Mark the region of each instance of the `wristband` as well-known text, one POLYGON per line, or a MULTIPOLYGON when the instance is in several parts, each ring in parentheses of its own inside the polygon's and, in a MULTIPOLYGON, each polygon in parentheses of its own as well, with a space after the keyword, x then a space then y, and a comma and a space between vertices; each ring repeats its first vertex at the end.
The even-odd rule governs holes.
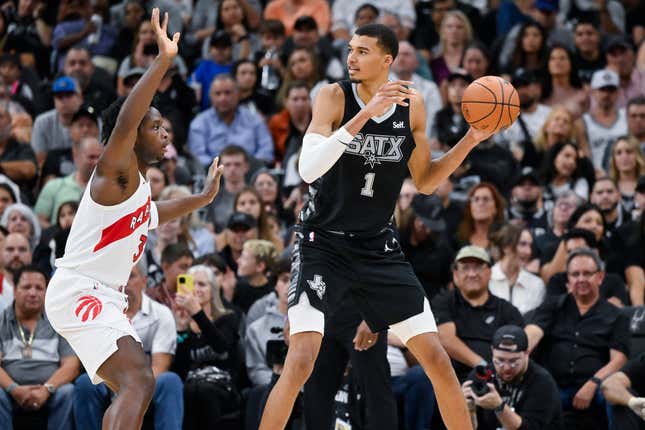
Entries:
POLYGON ((599 386, 602 384, 602 380, 599 378, 595 376, 592 376, 589 380, 595 384, 599 386))
POLYGON ((498 407, 494 408, 494 412, 497 413, 502 413, 506 405, 506 403, 503 399, 502 401, 498 407))
POLYGON ((5 392, 9 394, 17 387, 19 386, 16 382, 12 382, 10 385, 5 388, 5 392))

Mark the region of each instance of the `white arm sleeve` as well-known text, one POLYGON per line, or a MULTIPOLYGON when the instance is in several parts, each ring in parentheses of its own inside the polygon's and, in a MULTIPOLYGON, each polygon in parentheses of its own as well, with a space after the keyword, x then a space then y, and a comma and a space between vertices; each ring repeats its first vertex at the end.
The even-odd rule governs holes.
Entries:
POLYGON ((342 127, 328 137, 315 133, 306 133, 303 139, 303 146, 301 150, 298 167, 300 175, 305 182, 311 183, 323 175, 333 166, 343 153, 347 145, 353 140, 353 136, 342 127))

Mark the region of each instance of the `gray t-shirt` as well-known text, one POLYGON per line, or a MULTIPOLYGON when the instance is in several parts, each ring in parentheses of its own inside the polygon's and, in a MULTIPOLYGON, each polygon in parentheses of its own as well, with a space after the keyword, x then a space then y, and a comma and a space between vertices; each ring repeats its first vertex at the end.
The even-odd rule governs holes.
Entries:
MULTIPOLYGON (((32 346, 32 353, 31 358, 23 358, 22 352, 24 347, 18 327, 13 305, 6 308, 0 315, 0 342, 1 366, 15 382, 21 385, 30 384, 44 384, 60 366, 61 358, 75 354, 67 341, 55 332, 44 314, 36 325, 32 346)), ((23 333, 27 341, 30 337, 30 332, 23 326, 23 333)))
POLYGON ((56 110, 52 109, 37 116, 34 122, 32 133, 31 146, 36 153, 47 152, 56 149, 64 149, 72 147, 72 142, 69 133, 69 128, 63 125, 60 121, 56 110))

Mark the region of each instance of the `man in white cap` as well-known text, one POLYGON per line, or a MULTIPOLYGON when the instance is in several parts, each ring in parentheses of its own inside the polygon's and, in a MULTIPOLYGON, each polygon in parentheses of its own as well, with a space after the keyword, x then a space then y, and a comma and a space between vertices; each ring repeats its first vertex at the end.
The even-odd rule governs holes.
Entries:
POLYGON ((625 109, 618 107, 618 89, 620 85, 620 79, 617 73, 609 69, 605 69, 594 72, 591 82, 592 94, 591 110, 582 116, 594 166, 598 170, 606 170, 607 166, 603 164, 603 159, 607 146, 612 145, 617 138, 628 133, 625 109))

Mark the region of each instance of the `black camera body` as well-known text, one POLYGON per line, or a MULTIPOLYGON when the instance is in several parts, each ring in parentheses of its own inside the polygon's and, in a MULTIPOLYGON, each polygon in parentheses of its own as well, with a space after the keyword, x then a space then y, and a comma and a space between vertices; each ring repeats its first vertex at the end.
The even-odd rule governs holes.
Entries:
MULTIPOLYGON (((268 366, 272 368, 276 364, 283 365, 286 358, 288 347, 283 339, 276 339, 267 341, 266 346, 266 359, 268 366)), ((279 327, 273 327, 269 330, 274 334, 282 334, 283 329, 279 327)))
POLYGON ((487 384, 493 381, 494 377, 494 373, 493 370, 486 366, 482 365, 476 365, 474 371, 469 379, 472 381, 471 388, 474 394, 478 397, 480 397, 488 393, 490 389, 487 384))

